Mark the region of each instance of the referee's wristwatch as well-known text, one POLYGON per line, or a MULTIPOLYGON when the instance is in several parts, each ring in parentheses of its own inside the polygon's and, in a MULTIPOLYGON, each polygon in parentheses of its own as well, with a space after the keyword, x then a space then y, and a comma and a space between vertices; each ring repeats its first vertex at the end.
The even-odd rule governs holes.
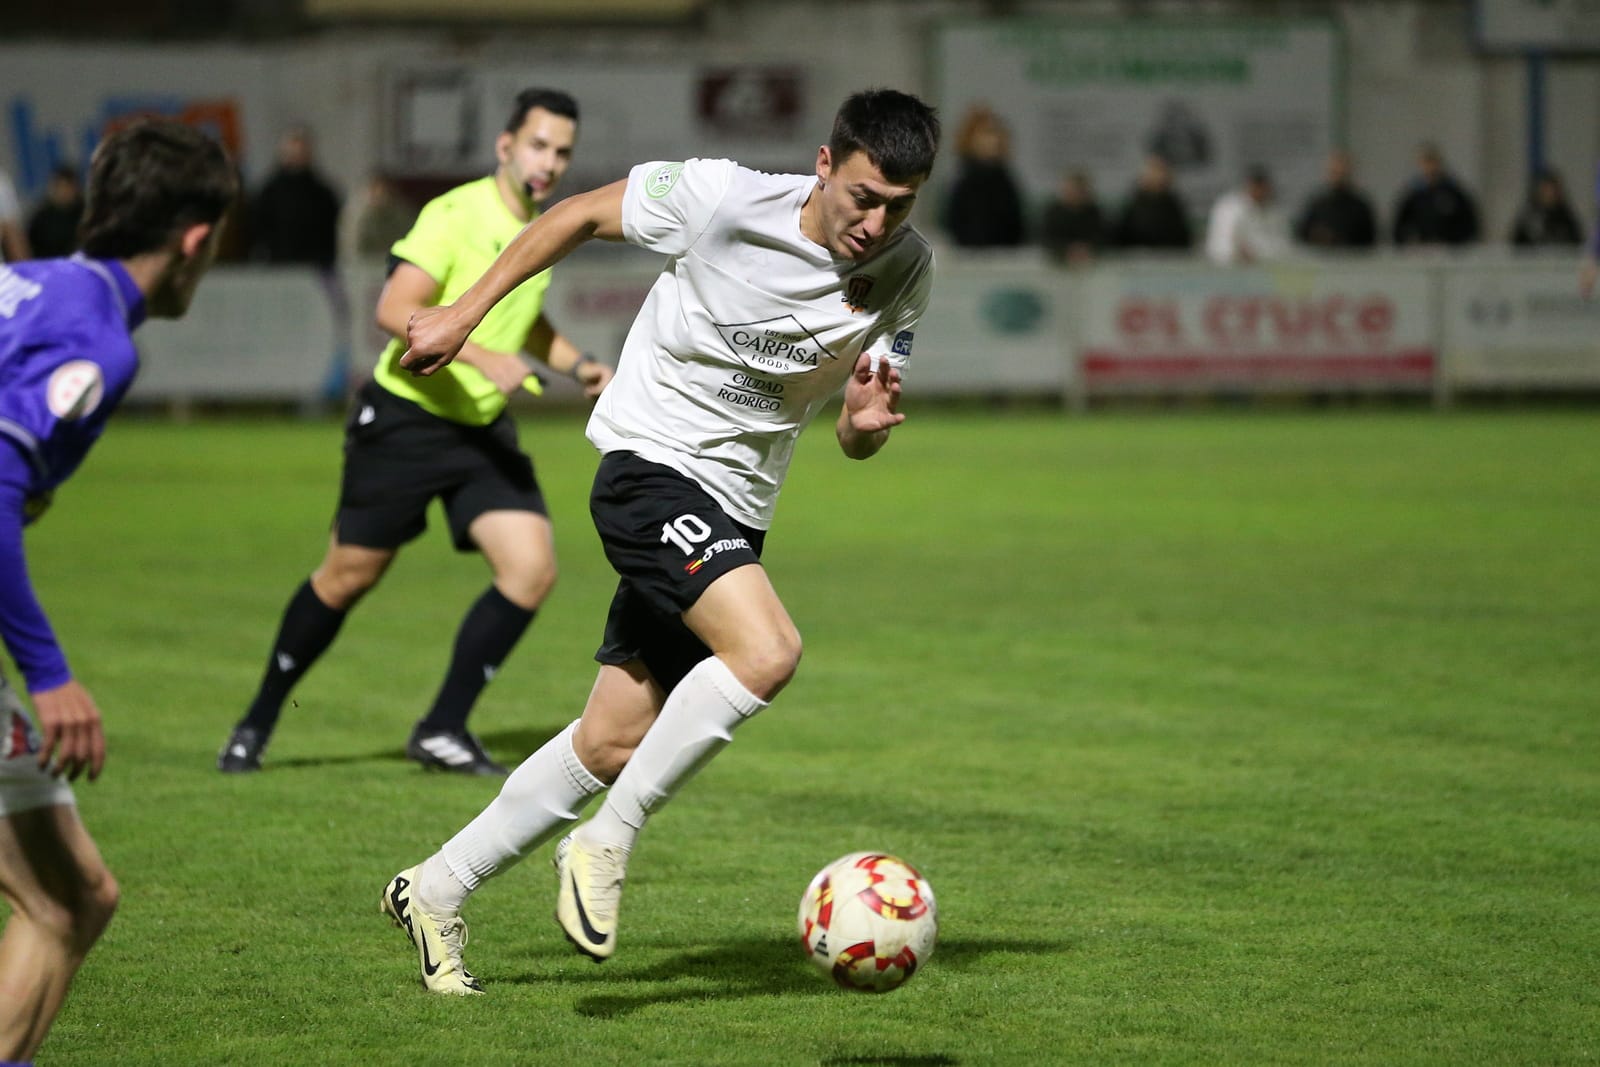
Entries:
POLYGON ((581 381, 580 372, 581 368, 587 364, 597 364, 600 362, 595 356, 590 353, 585 352, 580 354, 567 373, 575 381, 581 381))

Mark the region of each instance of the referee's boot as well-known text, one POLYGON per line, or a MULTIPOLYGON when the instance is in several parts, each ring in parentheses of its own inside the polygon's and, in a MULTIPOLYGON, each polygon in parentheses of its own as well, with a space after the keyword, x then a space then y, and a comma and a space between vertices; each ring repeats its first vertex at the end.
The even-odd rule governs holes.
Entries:
POLYGON ((476 737, 464 730, 455 731, 431 729, 419 722, 410 735, 405 749, 407 758, 417 761, 426 769, 481 776, 505 777, 508 773, 506 768, 493 760, 486 752, 476 737))
POLYGON ((243 773, 261 770, 261 757, 270 736, 269 732, 252 727, 240 725, 234 729, 217 757, 217 770, 226 773, 243 773))

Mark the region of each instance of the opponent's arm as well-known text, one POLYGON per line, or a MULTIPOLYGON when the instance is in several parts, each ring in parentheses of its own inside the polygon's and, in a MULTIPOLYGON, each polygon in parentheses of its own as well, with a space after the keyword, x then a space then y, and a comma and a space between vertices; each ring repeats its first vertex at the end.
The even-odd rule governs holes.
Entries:
POLYGON ((901 374, 885 359, 876 359, 865 353, 859 357, 844 392, 844 404, 836 428, 836 436, 842 451, 849 459, 864 460, 874 455, 886 444, 891 428, 904 421, 905 416, 896 411, 901 393, 901 374))
POLYGON ((407 335, 410 348, 400 359, 400 365, 418 374, 429 375, 455 358, 466 338, 495 304, 527 279, 553 265, 589 239, 622 240, 622 201, 627 183, 623 180, 564 200, 522 229, 484 274, 454 304, 417 310, 411 317, 407 335))
POLYGON ((554 371, 571 377, 583 387, 585 396, 592 399, 599 396, 613 376, 612 368, 584 353, 566 337, 558 332, 547 316, 541 312, 531 328, 524 345, 524 351, 547 365, 554 371))
POLYGON ((37 759, 41 768, 54 764, 55 771, 74 779, 87 768, 91 780, 98 777, 105 761, 105 744, 98 707, 86 689, 73 679, 53 631, 30 583, 23 547, 23 529, 27 477, 7 468, 10 462, 21 463, 20 456, 12 456, 0 466, 0 634, 24 676, 42 731, 42 745, 37 759))

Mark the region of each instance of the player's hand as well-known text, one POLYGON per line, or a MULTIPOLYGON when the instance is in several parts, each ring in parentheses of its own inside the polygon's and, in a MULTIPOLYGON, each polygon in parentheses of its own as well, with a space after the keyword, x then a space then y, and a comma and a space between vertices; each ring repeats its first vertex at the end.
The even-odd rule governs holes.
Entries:
POLYGON ((37 763, 55 775, 64 775, 74 781, 86 768, 90 781, 97 779, 103 767, 106 751, 99 709, 86 688, 76 681, 70 681, 53 689, 30 693, 41 729, 42 743, 37 763))
POLYGON ((407 328, 408 349, 399 359, 400 366, 419 376, 429 376, 453 360, 465 342, 472 327, 458 322, 450 305, 419 308, 410 317, 407 328))
POLYGON ((485 351, 474 354, 472 362, 503 394, 509 397, 514 394, 533 373, 523 360, 515 355, 485 351))
POLYGON ((610 382, 614 373, 613 368, 603 363, 593 360, 586 359, 577 366, 574 377, 582 387, 585 397, 592 399, 597 398, 610 382))
POLYGON ((865 353, 858 358, 851 378, 846 386, 844 397, 845 412, 851 427, 856 433, 869 434, 887 430, 903 422, 906 416, 896 411, 901 393, 901 374, 887 360, 877 359, 875 369, 873 358, 865 353))

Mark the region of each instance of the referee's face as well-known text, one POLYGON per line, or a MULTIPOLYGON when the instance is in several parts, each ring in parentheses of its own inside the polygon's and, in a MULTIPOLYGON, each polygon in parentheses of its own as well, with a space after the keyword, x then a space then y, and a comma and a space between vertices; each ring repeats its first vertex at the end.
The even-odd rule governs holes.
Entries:
POLYGON ((576 123, 571 119, 536 107, 527 111, 522 123, 514 133, 502 132, 497 139, 496 148, 501 178, 511 193, 528 206, 538 206, 548 198, 570 164, 576 138, 576 123))

